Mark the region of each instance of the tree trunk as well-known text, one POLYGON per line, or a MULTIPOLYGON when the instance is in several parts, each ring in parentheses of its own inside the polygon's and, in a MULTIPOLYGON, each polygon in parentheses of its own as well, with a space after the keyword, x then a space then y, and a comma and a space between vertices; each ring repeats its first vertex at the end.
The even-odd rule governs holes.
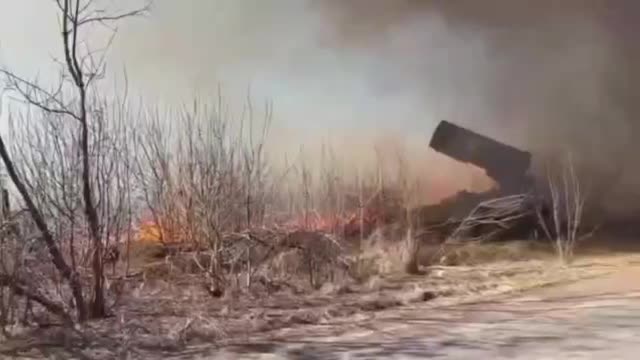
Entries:
POLYGON ((61 275, 68 283, 72 293, 76 306, 78 321, 82 322, 87 319, 87 314, 82 290, 82 286, 77 273, 72 270, 65 261, 42 215, 35 205, 26 187, 19 177, 5 145, 2 136, 0 136, 0 155, 10 178, 17 189, 26 205, 31 217, 41 233, 41 239, 46 245, 52 259, 54 265, 61 275))
POLYGON ((98 214, 94 202, 91 181, 91 175, 89 145, 89 134, 88 121, 86 107, 86 92, 84 89, 84 84, 80 83, 78 86, 80 93, 80 101, 81 143, 82 161, 83 167, 82 171, 83 193, 85 208, 85 214, 88 224, 90 234, 94 248, 93 251, 92 268, 94 278, 92 298, 90 308, 90 316, 93 318, 102 318, 106 316, 106 306, 104 296, 104 284, 103 245, 100 230, 98 214))

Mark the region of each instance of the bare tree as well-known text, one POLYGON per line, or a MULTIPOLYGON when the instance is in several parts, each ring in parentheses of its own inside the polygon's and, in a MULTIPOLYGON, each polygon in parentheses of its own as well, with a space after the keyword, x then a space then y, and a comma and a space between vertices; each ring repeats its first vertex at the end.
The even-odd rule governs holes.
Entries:
POLYGON ((570 262, 573 258, 575 247, 581 235, 580 234, 585 207, 586 197, 585 185, 581 181, 577 173, 576 167, 570 154, 567 158, 555 167, 558 171, 549 170, 547 180, 551 204, 551 229, 547 226, 547 222, 541 218, 541 223, 547 235, 553 240, 556 251, 561 261, 566 262, 570 262))
POLYGON ((103 254, 105 234, 100 210, 102 206, 110 206, 100 202, 96 179, 105 176, 96 172, 92 148, 99 145, 91 144, 92 136, 104 123, 104 110, 101 104, 91 103, 95 98, 96 83, 104 77, 106 65, 106 51, 115 35, 115 30, 109 27, 120 20, 145 14, 149 10, 148 6, 130 11, 113 11, 100 7, 95 0, 53 0, 57 6, 61 28, 61 41, 64 59, 55 61, 61 66, 59 84, 52 89, 5 69, 0 70, 5 77, 8 89, 17 95, 27 106, 41 111, 45 121, 56 120, 71 122, 75 125, 71 131, 77 142, 81 173, 80 189, 83 214, 88 234, 92 244, 91 250, 93 281, 89 306, 85 305, 82 287, 77 271, 66 261, 55 239, 55 235, 45 217, 45 213, 34 200, 34 195, 26 184, 30 179, 20 175, 3 139, 0 137, 0 154, 10 178, 16 187, 42 236, 42 240, 47 247, 55 266, 71 287, 79 321, 83 321, 90 317, 102 317, 106 315, 106 307, 104 293, 104 277, 103 254), (111 34, 106 47, 101 50, 90 48, 87 33, 99 26, 107 28, 111 34))

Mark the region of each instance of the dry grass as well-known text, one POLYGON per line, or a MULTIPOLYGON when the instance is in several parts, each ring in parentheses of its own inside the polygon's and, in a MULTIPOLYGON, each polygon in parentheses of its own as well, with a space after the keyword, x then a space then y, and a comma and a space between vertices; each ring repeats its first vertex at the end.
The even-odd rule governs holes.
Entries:
POLYGON ((352 276, 359 281, 367 281, 369 277, 395 273, 402 273, 407 272, 409 266, 411 266, 415 259, 415 244, 408 231, 401 226, 395 225, 389 226, 377 229, 371 236, 362 243, 358 252, 351 257, 352 265, 352 276))
POLYGON ((200 285, 198 275, 179 274, 169 281, 163 278, 145 279, 141 276, 123 280, 120 285, 122 300, 114 309, 115 317, 88 324, 82 333, 65 333, 68 348, 62 349, 55 338, 64 332, 58 328, 42 329, 18 336, 0 347, 0 353, 10 357, 22 351, 52 351, 60 356, 69 356, 71 350, 75 350, 93 358, 111 358, 119 354, 129 354, 133 357, 183 355, 191 348, 241 342, 246 340, 299 332, 301 328, 326 329, 328 325, 335 331, 347 331, 353 324, 371 320, 373 312, 393 312, 397 307, 439 305, 487 298, 491 296, 604 274, 611 271, 610 263, 601 259, 596 263, 586 260, 576 262, 574 267, 563 266, 555 258, 547 260, 504 261, 472 266, 431 266, 426 276, 416 276, 399 273, 371 276, 364 282, 327 283, 318 290, 302 291, 284 286, 266 296, 268 289, 231 292, 222 298, 212 298, 200 285))
POLYGON ((508 241, 510 242, 492 243, 477 243, 449 244, 442 247, 438 247, 437 252, 426 249, 421 257, 425 263, 432 263, 436 261, 444 265, 464 265, 468 266, 481 265, 489 263, 504 262, 513 262, 537 259, 546 259, 553 255, 553 249, 550 245, 533 241, 508 241), (438 258, 434 259, 434 253, 442 255, 438 258))

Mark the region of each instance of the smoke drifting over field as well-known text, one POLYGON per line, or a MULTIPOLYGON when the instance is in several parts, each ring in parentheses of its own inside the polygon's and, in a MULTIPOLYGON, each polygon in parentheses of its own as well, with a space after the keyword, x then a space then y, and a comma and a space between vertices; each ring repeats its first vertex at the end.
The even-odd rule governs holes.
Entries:
MULTIPOLYGON (((537 153, 553 153, 567 147, 604 174, 617 174, 618 170, 633 164, 639 109, 636 63, 640 52, 632 37, 640 30, 640 6, 634 0, 540 0, 441 1, 433 0, 248 0, 188 1, 156 0, 155 11, 148 21, 129 25, 117 49, 128 65, 132 81, 143 80, 160 90, 155 95, 171 99, 187 96, 193 91, 211 92, 221 81, 231 98, 241 98, 249 83, 256 101, 268 98, 274 101, 276 149, 294 149, 301 143, 320 143, 331 133, 343 160, 359 161, 374 154, 366 150, 375 141, 404 143, 409 149, 411 163, 421 168, 421 172, 443 183, 454 177, 461 187, 475 187, 476 175, 466 175, 465 168, 427 150, 428 136, 441 118, 537 153), (397 136, 378 137, 393 132, 397 136)), ((632 168, 622 178, 626 190, 633 190, 640 182, 632 168)))

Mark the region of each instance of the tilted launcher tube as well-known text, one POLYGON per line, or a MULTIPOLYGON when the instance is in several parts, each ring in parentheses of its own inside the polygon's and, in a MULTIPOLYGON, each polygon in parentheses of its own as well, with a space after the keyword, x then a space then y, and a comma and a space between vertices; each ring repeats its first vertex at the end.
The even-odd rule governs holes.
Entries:
POLYGON ((430 147, 439 152, 459 161, 472 164, 484 169, 489 177, 495 180, 503 191, 515 191, 524 184, 528 182, 527 172, 531 163, 531 153, 513 147, 494 140, 446 121, 441 121, 437 127, 430 141, 430 147))

